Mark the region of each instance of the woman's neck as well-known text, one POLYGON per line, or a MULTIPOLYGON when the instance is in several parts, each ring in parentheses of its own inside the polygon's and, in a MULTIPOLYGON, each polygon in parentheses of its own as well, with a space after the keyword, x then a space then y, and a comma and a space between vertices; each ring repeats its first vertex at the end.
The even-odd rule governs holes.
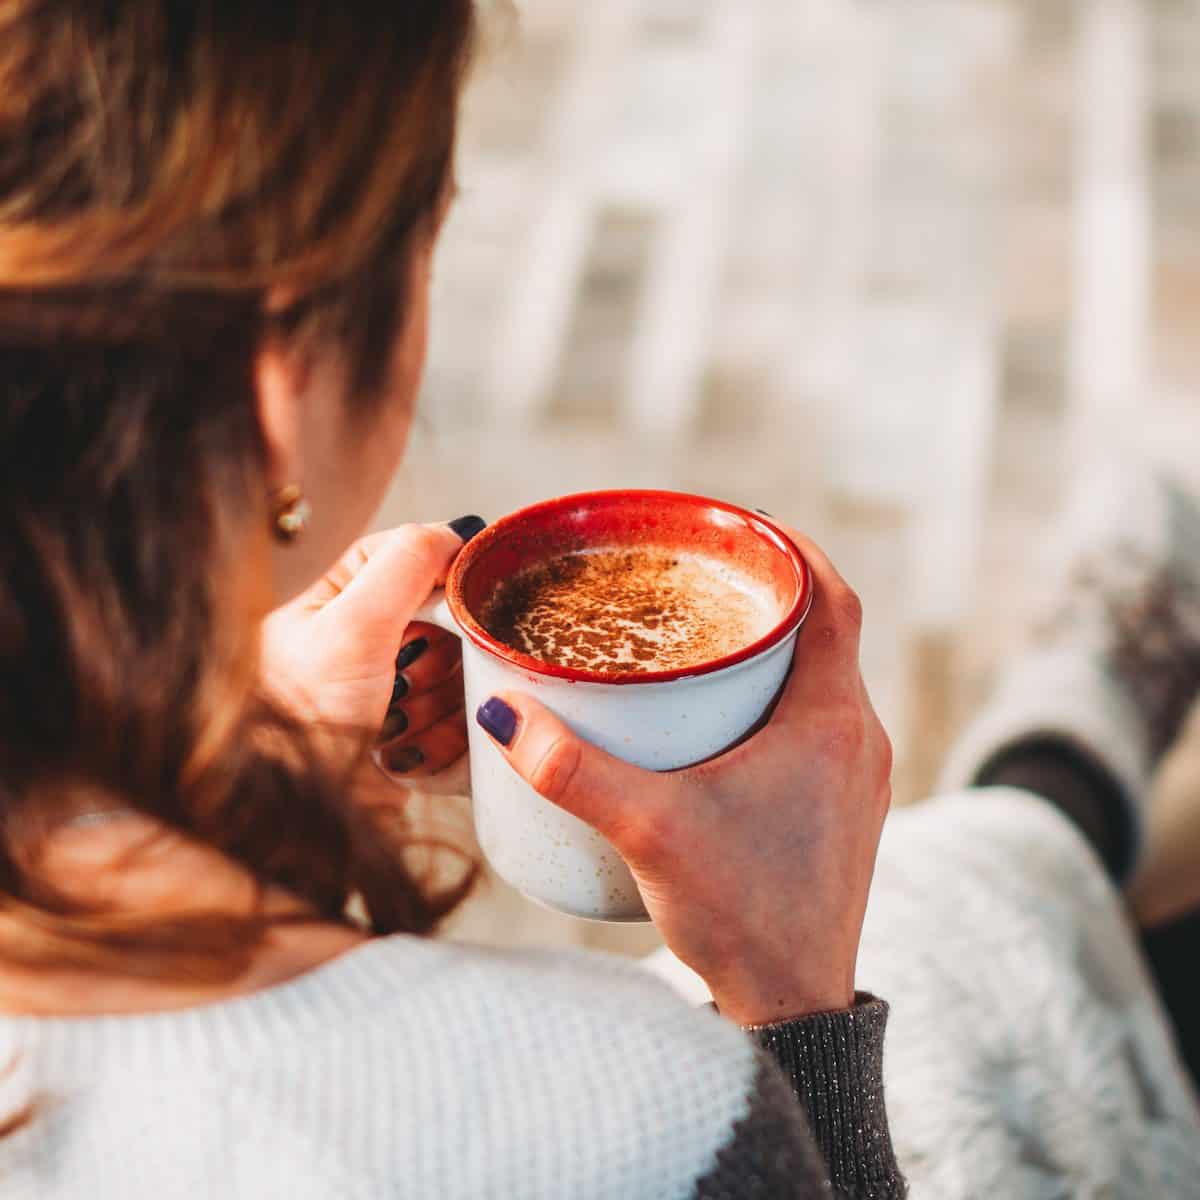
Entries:
POLYGON ((365 935, 346 926, 322 920, 299 898, 280 888, 262 888, 249 872, 215 850, 168 830, 138 813, 119 812, 59 828, 46 842, 35 863, 40 877, 70 900, 114 916, 151 920, 157 915, 173 918, 188 914, 244 920, 258 915, 271 919, 260 942, 251 949, 245 969, 234 978, 217 983, 135 976, 73 967, 28 967, 9 961, 0 961, 0 1012, 16 1015, 85 1015, 162 1011, 210 1003, 257 991, 302 974, 363 942, 365 935))

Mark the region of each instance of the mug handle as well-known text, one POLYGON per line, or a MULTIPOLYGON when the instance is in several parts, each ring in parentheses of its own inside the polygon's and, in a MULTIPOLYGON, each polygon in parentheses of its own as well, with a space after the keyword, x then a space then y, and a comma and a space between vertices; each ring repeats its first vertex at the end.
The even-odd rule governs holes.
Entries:
POLYGON ((451 614, 446 599, 445 589, 437 588, 412 616, 411 621, 433 624, 457 636, 461 636, 460 631, 451 614))

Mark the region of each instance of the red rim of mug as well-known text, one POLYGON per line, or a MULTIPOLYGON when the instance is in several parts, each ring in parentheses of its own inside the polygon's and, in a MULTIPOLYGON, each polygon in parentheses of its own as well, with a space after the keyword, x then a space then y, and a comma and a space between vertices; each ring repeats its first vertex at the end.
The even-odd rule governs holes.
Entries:
POLYGON ((467 543, 454 561, 445 586, 448 606, 461 631, 476 645, 495 657, 531 674, 577 682, 616 685, 653 684, 716 673, 757 657, 789 637, 802 625, 811 607, 814 592, 811 569, 791 539, 762 515, 722 501, 686 493, 658 490, 629 489, 581 493, 547 500, 519 510, 496 521, 467 543), (600 673, 548 663, 521 652, 492 637, 469 611, 465 601, 464 584, 472 565, 481 560, 495 544, 524 522, 554 515, 563 509, 621 501, 684 503, 736 516, 785 556, 796 575, 796 596, 781 620, 761 638, 733 653, 704 663, 664 671, 637 673, 600 673))

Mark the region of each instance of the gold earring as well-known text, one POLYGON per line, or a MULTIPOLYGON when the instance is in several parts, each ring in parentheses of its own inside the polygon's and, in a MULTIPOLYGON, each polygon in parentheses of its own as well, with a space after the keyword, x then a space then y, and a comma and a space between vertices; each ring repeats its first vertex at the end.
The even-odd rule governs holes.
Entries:
POLYGON ((278 490, 272 497, 273 519, 273 526, 276 537, 284 543, 293 541, 304 532, 311 517, 311 506, 299 485, 291 484, 278 490))

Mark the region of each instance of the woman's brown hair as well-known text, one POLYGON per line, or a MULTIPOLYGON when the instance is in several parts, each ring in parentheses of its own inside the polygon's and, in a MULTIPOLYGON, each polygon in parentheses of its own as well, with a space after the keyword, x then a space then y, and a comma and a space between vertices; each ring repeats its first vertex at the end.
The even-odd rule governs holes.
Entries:
POLYGON ((352 801, 299 726, 258 696, 256 661, 263 581, 246 575, 245 563, 266 554, 269 520, 252 366, 265 337, 336 348, 347 364, 348 404, 373 404, 404 312, 408 257, 436 219, 452 175, 457 99, 474 23, 469 0, 0 0, 0 954, 11 961, 222 977, 262 926, 196 916, 141 922, 81 909, 48 886, 34 867, 39 839, 58 822, 101 804, 136 809, 246 865, 262 883, 286 886, 332 920, 359 894, 374 932, 427 931, 459 900, 470 878, 442 890, 403 862, 413 832, 352 801))

